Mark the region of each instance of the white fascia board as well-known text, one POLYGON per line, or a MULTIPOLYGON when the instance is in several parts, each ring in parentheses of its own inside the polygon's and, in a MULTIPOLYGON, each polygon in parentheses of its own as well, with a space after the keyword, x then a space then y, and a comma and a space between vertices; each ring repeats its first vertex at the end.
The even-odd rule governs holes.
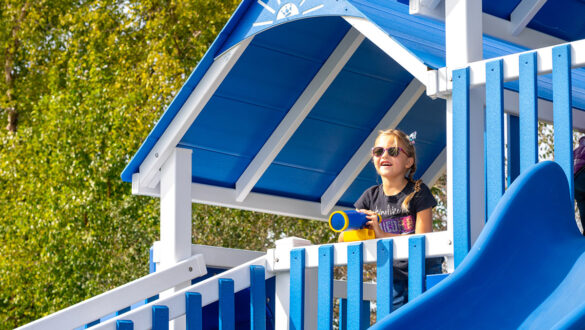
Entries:
MULTIPOLYGON (((253 211, 292 217, 324 221, 328 221, 328 217, 321 214, 321 203, 301 200, 290 198, 251 192, 244 202, 237 202, 235 199, 237 193, 235 189, 221 187, 197 183, 192 183, 191 189, 192 199, 192 203, 198 203, 253 211)), ((161 196, 157 189, 142 188, 132 193, 139 195, 145 195, 155 197, 161 196)), ((332 211, 351 209, 346 207, 340 207, 336 206, 332 211)))
MULTIPOLYGON (((486 63, 502 59, 503 63, 503 77, 504 81, 513 81, 519 79, 519 57, 523 54, 536 52, 537 60, 537 75, 544 75, 552 72, 552 49, 557 46, 550 46, 538 49, 480 61, 473 62, 469 64, 469 79, 471 88, 485 85, 486 77, 486 63)), ((427 75, 427 84, 433 88, 428 93, 435 93, 431 97, 438 97, 450 94, 452 90, 452 73, 458 67, 448 67, 437 70, 433 73, 427 75)), ((571 68, 585 67, 585 39, 567 43, 571 45, 571 68)))
POLYGON ((206 267, 219 268, 227 269, 236 267, 246 262, 256 259, 265 255, 265 252, 220 247, 203 245, 192 244, 191 251, 193 255, 202 255, 205 261, 206 267))
MULTIPOLYGON (((202 307, 206 306, 218 300, 218 280, 215 276, 180 290, 167 297, 162 297, 157 300, 91 327, 97 330, 107 329, 112 330, 117 329, 116 324, 118 320, 128 320, 133 322, 134 330, 142 330, 151 329, 152 325, 152 306, 157 305, 167 306, 169 309, 169 320, 173 320, 186 314, 185 294, 188 292, 196 292, 201 294, 202 299, 202 307)), ((264 256, 243 264, 238 267, 226 271, 221 274, 221 278, 230 279, 234 280, 234 292, 236 293, 250 286, 250 266, 255 265, 262 266, 266 269, 265 274, 265 280, 275 276, 267 268, 266 258, 264 256)))
POLYGON ((351 28, 344 37, 303 92, 275 130, 245 170, 236 183, 236 190, 237 192, 236 201, 240 202, 244 201, 254 186, 306 117, 348 61, 364 39, 364 36, 355 29, 351 28))
POLYGON ((411 74, 420 81, 425 82, 427 81, 427 75, 428 67, 417 57, 387 34, 376 25, 370 21, 364 18, 345 16, 343 18, 379 48, 399 64, 411 74))
POLYGON ((447 152, 445 147, 441 152, 435 159, 433 162, 421 177, 422 181, 429 187, 434 186, 436 182, 440 177, 446 170, 447 152))
POLYGON ((174 265, 170 268, 153 273, 74 305, 23 326, 21 329, 73 329, 84 325, 95 320, 122 309, 141 300, 157 294, 175 285, 207 274, 204 259, 202 255, 196 255, 174 265))
MULTIPOLYGON (((511 33, 514 29, 514 23, 510 21, 491 15, 484 13, 482 14, 483 28, 483 33, 490 36, 519 45, 531 49, 535 49, 566 42, 565 40, 528 28, 521 29, 516 36, 511 33)), ((421 0, 410 0, 410 14, 432 18, 441 21, 445 21, 445 13, 444 6, 438 6, 434 9, 424 6, 417 6, 416 2, 421 0)))
MULTIPOLYGON (((450 233, 445 231, 423 234, 426 238, 425 247, 425 257, 432 257, 449 256, 453 254, 453 247, 450 233)), ((289 271, 290 267, 290 250, 293 248, 272 249, 267 253, 269 266, 274 272, 285 271, 289 271)), ((393 256, 394 260, 407 260, 408 256, 409 238, 414 235, 404 235, 393 237, 393 256)), ((377 243, 380 239, 363 240, 363 259, 364 263, 375 263, 377 260, 377 243)), ((334 243, 334 266, 340 266, 347 265, 347 245, 357 243, 355 242, 349 242, 345 243, 334 243)), ((319 261, 319 252, 318 250, 321 245, 313 245, 305 247, 305 268, 312 268, 318 267, 319 261)))
POLYGON ((522 0, 516 7, 510 15, 511 29, 510 33, 515 36, 519 34, 528 24, 534 17, 546 2, 546 0, 522 0))
POLYGON ((140 178, 139 185, 154 188, 160 180, 159 170, 204 107, 237 61, 251 42, 254 37, 250 37, 242 41, 227 52, 216 58, 199 83, 188 98, 143 162, 139 167, 140 178))
POLYGON ((414 78, 409 84, 365 140, 328 188, 322 196, 321 201, 321 214, 325 215, 329 213, 344 193, 370 160, 371 156, 371 150, 379 131, 396 127, 424 92, 425 86, 414 78))

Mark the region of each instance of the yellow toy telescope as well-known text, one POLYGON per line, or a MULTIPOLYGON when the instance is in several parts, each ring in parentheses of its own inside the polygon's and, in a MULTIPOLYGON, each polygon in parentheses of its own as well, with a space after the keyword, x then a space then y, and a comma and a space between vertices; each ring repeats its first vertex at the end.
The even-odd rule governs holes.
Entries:
MULTIPOLYGON (((375 238, 375 234, 373 230, 364 227, 369 220, 366 218, 366 214, 353 210, 349 210, 345 211, 337 211, 332 213, 329 218, 329 227, 335 232, 343 232, 343 239, 345 242, 366 240, 375 238)), ((378 221, 381 221, 381 216, 378 214, 378 221)))

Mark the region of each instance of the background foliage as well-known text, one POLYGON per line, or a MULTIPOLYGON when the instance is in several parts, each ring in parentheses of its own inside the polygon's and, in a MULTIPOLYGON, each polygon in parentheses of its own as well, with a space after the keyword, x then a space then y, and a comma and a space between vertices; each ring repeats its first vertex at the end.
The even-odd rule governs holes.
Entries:
MULTIPOLYGON (((118 286, 148 273, 148 249, 158 238, 158 199, 132 196, 129 184, 120 181, 120 173, 237 6, 239 0, 0 0, 0 62, 4 68, 0 84, 0 120, 8 126, 0 128, 0 296, 0 328, 12 328, 26 323, 118 286)), ((336 239, 323 223, 201 205, 193 205, 193 243, 260 250, 271 247, 276 239, 289 235, 300 236, 321 244, 336 239)))
MULTIPOLYGON (((0 328, 13 328, 125 283, 148 273, 148 249, 158 237, 158 199, 132 196, 129 184, 120 181, 120 173, 236 7, 239 1, 133 0, 68 1, 64 0, 1 0, 0 5, 0 61, 5 69, 0 80, 0 119, 9 126, 0 130, 0 260, 0 328)), ((194 204, 194 243, 263 250, 271 246, 274 239, 292 233, 320 242, 334 239, 325 224, 194 204)))

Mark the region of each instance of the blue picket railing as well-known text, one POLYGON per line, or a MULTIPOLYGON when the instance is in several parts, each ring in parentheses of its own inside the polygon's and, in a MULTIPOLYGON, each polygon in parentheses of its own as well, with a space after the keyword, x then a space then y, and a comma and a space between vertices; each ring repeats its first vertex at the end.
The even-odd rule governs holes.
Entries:
MULTIPOLYGON (((339 317, 337 321, 341 329, 364 329, 370 326, 370 301, 364 300, 363 282, 364 242, 347 243, 347 298, 339 299, 339 317)), ((318 329, 332 329, 334 322, 334 273, 335 247, 339 248, 345 246, 331 244, 318 247, 317 288, 318 306, 316 312, 318 316, 318 329)), ((292 248, 290 252, 290 264, 289 329, 305 329, 305 288, 306 280, 305 275, 307 254, 312 252, 304 248, 292 248)), ((377 286, 376 291, 377 318, 380 319, 392 312, 393 247, 394 243, 392 239, 385 239, 376 241, 377 286)), ((265 267, 252 264, 249 268, 250 280, 250 297, 249 308, 251 329, 266 329, 268 315, 266 314, 267 289, 266 280, 275 274, 267 276, 265 267)), ((425 260, 425 235, 409 237, 409 295, 412 299, 426 291, 425 260)), ((213 280, 217 282, 219 311, 218 316, 219 329, 236 329, 234 279, 222 277, 220 273, 204 283, 196 284, 204 290, 205 285, 209 286, 213 280)), ((196 292, 185 292, 185 316, 187 329, 202 329, 205 316, 201 293, 196 292)), ((169 319, 169 307, 152 302, 152 329, 168 329, 169 319)), ((133 321, 118 319, 116 323, 116 329, 134 329, 133 321)))
MULTIPOLYGON (((469 125, 470 69, 468 67, 452 71, 453 88, 452 92, 453 106, 453 178, 454 255, 455 267, 461 262, 470 248, 470 199, 469 188, 470 184, 469 169, 470 142, 469 125)), ((517 145, 512 134, 508 136, 508 185, 521 172, 538 162, 538 100, 537 79, 538 57, 536 51, 518 55, 519 111, 519 119, 510 116, 509 132, 516 133, 518 141, 517 145), (519 160, 519 165, 513 163, 519 160), (518 132, 513 131, 518 127, 518 132)), ((486 91, 485 124, 485 175, 486 179, 485 190, 486 220, 494 209, 504 192, 506 180, 505 173, 504 133, 504 111, 503 92, 504 88, 503 59, 485 62, 485 87, 486 91)), ((572 194, 573 190, 573 159, 571 87, 571 44, 552 47, 553 116, 554 136, 554 159, 564 170, 572 194)))

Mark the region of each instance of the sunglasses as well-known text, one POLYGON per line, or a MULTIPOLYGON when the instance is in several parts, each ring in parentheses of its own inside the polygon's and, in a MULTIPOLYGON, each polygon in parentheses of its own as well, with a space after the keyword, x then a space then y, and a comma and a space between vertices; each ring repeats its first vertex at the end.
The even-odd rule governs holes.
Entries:
POLYGON ((389 156, 394 157, 398 156, 401 150, 405 155, 409 156, 408 155, 405 150, 400 147, 391 147, 387 148, 379 147, 376 147, 372 148, 372 155, 375 157, 381 157, 384 153, 385 150, 387 152, 389 156))

